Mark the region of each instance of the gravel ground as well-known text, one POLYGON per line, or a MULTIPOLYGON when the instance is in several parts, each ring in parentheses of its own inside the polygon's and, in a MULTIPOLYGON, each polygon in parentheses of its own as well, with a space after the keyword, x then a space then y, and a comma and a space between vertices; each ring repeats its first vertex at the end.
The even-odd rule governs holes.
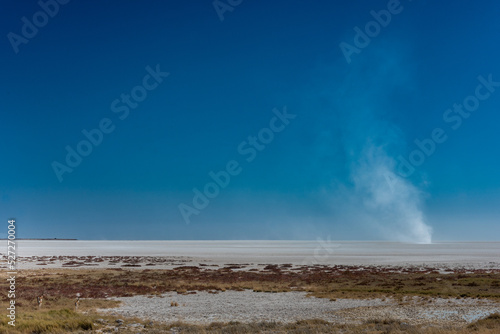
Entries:
POLYGON ((336 318, 332 312, 349 308, 390 305, 390 302, 384 302, 379 299, 367 300, 345 299, 338 299, 334 302, 324 298, 306 297, 306 292, 266 293, 247 291, 229 291, 214 293, 203 291, 192 294, 183 295, 175 293, 166 294, 161 297, 141 296, 114 298, 123 302, 122 307, 111 309, 111 312, 124 316, 146 318, 157 321, 169 322, 180 321, 199 324, 206 324, 217 321, 221 322, 238 321, 243 322, 266 321, 293 322, 297 320, 319 318, 332 321, 336 318), (179 306, 171 306, 171 302, 177 302, 179 306))
POLYGON ((485 317, 496 312, 500 312, 500 303, 488 300, 468 299, 450 299, 434 298, 430 301, 425 301, 419 298, 415 298, 402 304, 395 304, 391 306, 373 307, 343 310, 337 313, 337 316, 341 317, 348 323, 358 323, 371 319, 394 319, 402 321, 412 325, 430 324, 443 325, 454 327, 460 327, 485 317))
POLYGON ((306 292, 265 293, 248 291, 227 291, 214 294, 205 291, 182 295, 175 293, 166 294, 160 297, 141 296, 114 298, 123 302, 121 307, 104 311, 127 317, 136 317, 168 323, 178 321, 197 324, 206 324, 217 321, 221 322, 238 321, 243 322, 272 321, 289 323, 302 319, 311 319, 316 318, 338 323, 360 323, 365 320, 374 319, 396 319, 413 325, 434 323, 441 325, 461 326, 496 312, 500 312, 500 304, 487 300, 463 299, 434 299, 429 302, 418 298, 414 298, 401 304, 392 300, 373 299, 369 300, 355 299, 339 299, 332 301, 324 298, 306 297, 306 292), (179 306, 171 306, 171 302, 177 302, 179 306))

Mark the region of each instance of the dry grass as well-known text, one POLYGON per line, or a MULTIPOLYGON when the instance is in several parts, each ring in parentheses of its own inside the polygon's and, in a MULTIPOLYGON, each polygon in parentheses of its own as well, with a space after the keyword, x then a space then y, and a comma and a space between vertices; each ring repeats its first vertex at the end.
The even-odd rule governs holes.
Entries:
POLYGON ((413 326, 399 321, 388 319, 376 319, 367 321, 360 325, 339 325, 319 319, 302 320, 289 324, 285 324, 273 322, 266 322, 242 323, 238 322, 220 323, 212 323, 208 325, 195 325, 178 322, 170 324, 153 323, 149 321, 142 321, 138 319, 126 319, 118 326, 115 317, 99 315, 95 313, 83 314, 66 309, 61 310, 39 311, 24 312, 18 317, 15 329, 8 325, 6 320, 0 320, 0 333, 10 334, 17 333, 85 333, 98 331, 107 332, 113 332, 115 328, 119 328, 119 333, 173 333, 211 334, 270 333, 278 334, 285 333, 305 334, 322 333, 371 334, 400 334, 404 333, 415 334, 467 334, 471 333, 482 334, 495 334, 500 333, 500 314, 491 315, 470 325, 466 328, 440 328, 420 326, 413 326), (129 327, 132 323, 136 327, 129 327))
MULTIPOLYGON (((296 270, 271 265, 260 271, 244 271, 225 268, 217 269, 207 269, 196 267, 181 267, 171 270, 75 269, 49 269, 20 271, 17 284, 23 287, 19 292, 18 299, 31 303, 36 300, 36 296, 44 292, 45 298, 44 303, 61 303, 60 299, 66 298, 74 299, 77 293, 81 293, 82 298, 104 298, 112 296, 153 295, 173 291, 180 293, 187 293, 194 290, 217 291, 250 289, 259 292, 305 291, 317 297, 330 298, 367 298, 386 297, 401 298, 405 296, 454 297, 485 298, 500 299, 500 271, 488 272, 480 269, 474 272, 454 271, 447 274, 441 274, 431 268, 420 270, 347 267, 343 266, 327 267, 317 266, 300 268, 296 270)), ((6 301, 6 281, 2 280, 0 284, 0 301, 6 301)))
POLYGON ((173 329, 179 333, 208 334, 225 334, 232 333, 236 334, 257 333, 267 333, 282 334, 286 333, 299 334, 334 333, 355 334, 463 334, 496 334, 500 333, 500 316, 496 314, 490 316, 471 325, 468 328, 460 329, 435 328, 419 326, 413 326, 394 320, 389 319, 377 320, 371 320, 359 325, 338 325, 319 319, 302 320, 291 324, 283 324, 271 322, 262 322, 246 324, 238 322, 222 323, 215 323, 205 326, 201 326, 178 323, 171 324, 167 326, 151 328, 149 333, 162 333, 169 332, 173 329))
POLYGON ((188 324, 178 322, 170 324, 153 324, 149 322, 141 322, 136 319, 125 319, 123 323, 118 326, 115 319, 96 315, 82 315, 69 310, 60 310, 25 314, 14 331, 4 322, 0 321, 0 332, 5 334, 18 333, 85 333, 98 331, 107 332, 113 332, 115 328, 119 328, 119 333, 172 333, 211 334, 226 334, 267 333, 282 334, 286 333, 299 334, 334 333, 357 334, 452 334, 495 334, 500 333, 500 315, 496 314, 472 324, 466 328, 460 329, 424 327, 422 326, 413 326, 394 320, 388 319, 367 321, 360 325, 338 325, 319 319, 302 320, 291 324, 284 324, 273 322, 258 322, 245 324, 240 322, 218 323, 213 323, 205 326, 188 324), (140 324, 140 327, 130 327, 130 324, 140 324))
POLYGON ((81 330, 86 331, 94 329, 94 318, 90 316, 75 312, 68 309, 58 309, 60 310, 55 310, 35 312, 18 312, 17 315, 15 328, 8 324, 9 319, 3 316, 0 321, 0 333, 62 333, 75 332, 81 330))
MULTIPOLYGON (((0 333, 74 333, 113 327, 115 319, 96 314, 96 309, 117 306, 118 302, 104 299, 111 296, 157 295, 172 291, 185 294, 195 290, 202 290, 217 293, 221 291, 250 289, 262 292, 305 291, 314 296, 333 299, 338 298, 366 298, 389 297, 401 300, 407 296, 440 297, 464 297, 500 299, 500 270, 489 272, 482 270, 467 272, 459 270, 441 274, 432 268, 417 270, 399 268, 391 269, 336 266, 332 267, 319 266, 292 268, 284 266, 269 265, 259 271, 244 271, 229 267, 217 269, 206 269, 202 267, 181 267, 171 270, 77 269, 55 269, 19 270, 16 282, 16 301, 17 325, 15 331, 7 324, 8 318, 0 318, 0 333), (44 302, 41 310, 37 309, 36 297, 44 293, 44 302), (77 312, 73 311, 77 292, 82 298, 77 312), (98 322, 99 317, 105 319, 105 324, 98 322)), ((245 324, 235 322, 223 324, 215 323, 208 326, 198 326, 179 323, 168 325, 141 323, 147 327, 142 332, 155 333, 165 333, 176 327, 180 333, 398 333, 453 334, 475 333, 480 334, 500 333, 500 316, 496 314, 477 322, 464 329, 430 328, 416 327, 388 319, 376 319, 357 326, 340 326, 320 320, 301 321, 291 324, 267 323, 268 322, 245 324)), ((6 280, 0 275, 0 308, 5 309, 8 301, 6 280)), ((127 333, 127 327, 123 324, 119 332, 127 333)), ((126 321, 140 323, 139 319, 126 321)), ((138 333, 135 328, 129 332, 138 333)))

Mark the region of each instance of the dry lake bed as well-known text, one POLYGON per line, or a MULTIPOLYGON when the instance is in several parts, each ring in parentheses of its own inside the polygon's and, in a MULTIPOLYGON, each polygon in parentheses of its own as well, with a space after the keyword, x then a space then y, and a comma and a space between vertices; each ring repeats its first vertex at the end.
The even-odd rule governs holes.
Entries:
MULTIPOLYGON (((494 314, 500 313, 500 242, 474 242, 419 244, 388 242, 342 242, 326 240, 308 241, 111 241, 21 240, 17 242, 18 270, 17 279, 19 324, 25 324, 26 332, 65 332, 182 333, 262 332, 267 333, 324 333, 340 331, 346 333, 393 333, 404 332, 425 333, 467 333, 473 329, 478 333, 500 333, 500 318, 494 314), (44 295, 44 305, 37 305, 36 296, 44 295), (81 297, 76 306, 77 295, 81 297)), ((2 309, 7 299, 7 285, 2 283, 2 309)), ((13 330, 1 322, 0 330, 8 332, 13 330)), ((4 277, 8 269, 4 265, 4 277)))
MULTIPOLYGON (((481 268, 500 268, 500 242, 447 242, 427 244, 415 244, 392 242, 352 242, 321 240, 314 241, 226 241, 92 241, 80 240, 72 241, 42 240, 18 240, 18 257, 36 259, 40 257, 79 256, 111 257, 116 256, 163 257, 186 261, 190 263, 220 264, 235 263, 254 263, 277 264, 291 263, 295 265, 310 264, 341 265, 381 265, 396 266, 419 265, 450 266, 465 266, 481 268)), ((20 269, 31 266, 28 261, 20 263, 20 269)), ((53 265, 60 265, 57 259, 53 265)))

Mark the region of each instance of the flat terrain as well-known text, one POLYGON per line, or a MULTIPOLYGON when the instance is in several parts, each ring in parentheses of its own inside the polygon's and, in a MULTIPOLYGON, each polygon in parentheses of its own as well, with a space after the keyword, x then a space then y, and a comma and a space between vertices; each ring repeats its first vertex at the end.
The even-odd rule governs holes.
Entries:
POLYGON ((230 290, 216 293, 204 291, 188 294, 166 293, 157 298, 146 296, 123 297, 115 299, 124 302, 121 306, 110 311, 121 316, 147 318, 157 321, 169 320, 195 324, 207 325, 213 322, 225 322, 236 321, 244 323, 255 323, 261 321, 291 323, 302 320, 317 319, 338 324, 358 324, 375 319, 390 319, 413 325, 430 325, 453 327, 464 327, 470 323, 481 318, 500 311, 500 304, 494 301, 470 299, 440 298, 425 298, 413 297, 398 301, 392 298, 357 299, 343 298, 332 299, 311 297, 305 292, 260 293, 249 290, 239 291, 230 290), (172 302, 179 305, 171 308, 172 302))
MULTIPOLYGON (((498 243, 470 243, 438 245, 412 245, 392 243, 342 243, 337 248, 332 241, 318 248, 316 242, 303 243, 302 248, 292 249, 293 243, 262 242, 260 248, 250 242, 239 246, 235 243, 218 246, 209 241, 204 254, 197 249, 183 253, 184 246, 176 246, 177 252, 170 256, 159 255, 150 248, 147 255, 131 255, 138 249, 124 250, 124 243, 115 242, 99 250, 93 242, 63 241, 24 241, 19 250, 19 269, 16 281, 17 325, 15 330, 8 326, 5 319, 0 320, 0 333, 17 333, 119 332, 128 333, 333 333, 500 333, 500 289, 500 267, 498 263, 498 243), (420 258, 432 257, 430 252, 440 249, 434 260, 428 263, 420 258), (36 306, 36 297, 44 294, 43 307, 36 306), (47 242, 46 247, 39 247, 35 256, 32 252, 38 242, 47 242), (82 296, 78 308, 73 305, 77 294, 82 296), (348 258, 359 264, 340 264, 348 258), (58 242, 69 243, 63 247, 57 247, 58 242), (225 263, 226 257, 235 261, 225 263), (67 245, 80 246, 69 249, 67 245), (385 263, 390 257, 394 262, 385 263), (70 254, 61 255, 64 250, 70 254)), ((8 301, 5 268, 0 283, 0 308, 5 309, 8 301)), ((145 247, 159 247, 156 241, 145 247)))
MULTIPOLYGON (((66 241, 50 240, 46 241, 22 240, 18 242, 18 256, 34 259, 22 263, 19 268, 33 268, 39 257, 80 256, 108 257, 123 256, 156 257, 174 260, 160 268, 171 268, 178 265, 179 261, 194 263, 224 265, 230 263, 244 264, 249 263, 309 265, 315 264, 334 265, 352 265, 415 266, 424 265, 438 267, 450 267, 467 266, 473 268, 500 268, 500 242, 474 242, 419 244, 414 244, 391 242, 341 242, 320 239, 316 241, 154 241, 66 241)), ((56 267, 62 264, 56 259, 45 264, 50 267, 56 267)), ((107 267, 108 261, 93 264, 107 267)))

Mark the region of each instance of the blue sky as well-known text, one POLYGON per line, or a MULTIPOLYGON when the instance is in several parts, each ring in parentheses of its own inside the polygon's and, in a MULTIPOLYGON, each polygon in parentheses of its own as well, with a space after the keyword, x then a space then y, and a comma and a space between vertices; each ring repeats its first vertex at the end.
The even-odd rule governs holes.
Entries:
POLYGON ((144 1, 70 2, 6 0, 1 2, 2 56, 1 122, 0 208, 5 220, 13 216, 18 219, 19 237, 46 237, 90 239, 305 239, 425 241, 423 234, 432 235, 432 240, 499 240, 500 190, 498 125, 500 121, 500 63, 498 3, 494 1, 475 2, 388 1, 218 1, 216 9, 211 1, 144 1), (436 143, 432 153, 409 176, 398 173, 399 156, 409 161, 417 140, 431 139, 433 130, 440 128, 447 141, 436 143), (66 164, 67 146, 76 151, 79 143, 87 139, 81 131, 97 129, 103 120, 114 130, 104 134, 74 168, 66 164), (355 47, 356 27, 366 34, 366 25, 375 20, 371 11, 390 14, 391 20, 366 36, 371 42, 346 59, 339 44, 345 43, 355 47), (232 160, 240 167, 225 186, 218 186, 217 194, 194 205, 195 188, 203 194, 205 186, 213 181, 209 173, 223 171, 232 160), (460 115, 460 126, 443 116, 456 103, 473 102, 477 90, 485 97, 466 118, 460 115), (260 137, 268 141, 253 147, 255 158, 250 162, 240 149, 251 147, 249 136, 260 137), (134 92, 141 100, 129 103, 127 116, 115 109, 127 105, 121 98, 134 92), (169 72, 155 82, 151 72, 169 72), (23 26, 39 22, 36 33, 23 26), (271 122, 283 129, 269 132, 271 122), (55 171, 54 163, 70 172, 55 171), (279 119, 286 109, 290 119, 279 119), (42 7, 49 8, 53 17, 44 13, 42 7), (486 79, 491 85, 478 88, 486 79), (156 87, 146 91, 143 84, 156 87))

